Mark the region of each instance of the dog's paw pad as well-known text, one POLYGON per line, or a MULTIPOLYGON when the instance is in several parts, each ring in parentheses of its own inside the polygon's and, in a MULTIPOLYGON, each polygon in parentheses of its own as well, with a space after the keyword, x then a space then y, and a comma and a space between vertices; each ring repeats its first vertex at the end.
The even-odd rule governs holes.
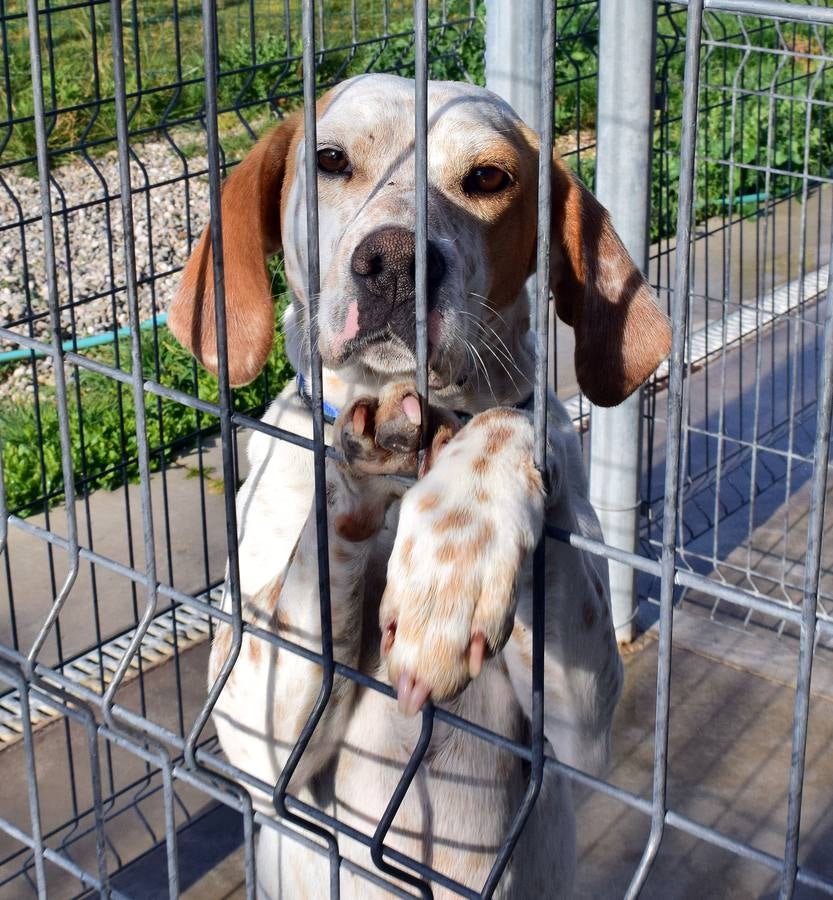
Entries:
POLYGON ((355 402, 340 418, 338 425, 338 442, 347 462, 352 465, 356 461, 373 457, 377 450, 374 435, 375 400, 370 399, 362 399, 355 402))
MULTIPOLYGON (((377 398, 361 398, 343 411, 335 424, 336 446, 341 449, 350 468, 358 474, 390 474, 417 475, 417 462, 423 436, 422 410, 419 398, 412 383, 387 385, 377 398)), ((428 448, 423 460, 422 475, 429 468, 432 461, 459 429, 460 425, 454 414, 431 407, 427 420, 428 448)))
POLYGON ((387 390, 381 395, 376 419, 376 444, 394 453, 416 453, 419 449, 422 437, 421 417, 421 405, 418 397, 409 387, 399 388, 395 387, 391 390, 387 390))

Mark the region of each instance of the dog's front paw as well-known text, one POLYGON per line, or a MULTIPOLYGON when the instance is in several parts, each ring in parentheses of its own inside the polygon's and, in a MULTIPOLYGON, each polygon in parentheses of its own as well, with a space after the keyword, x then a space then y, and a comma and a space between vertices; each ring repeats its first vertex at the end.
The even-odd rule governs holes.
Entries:
MULTIPOLYGON (((348 508, 336 515, 334 523, 338 534, 350 541, 362 541, 374 534, 382 524, 386 510, 392 499, 401 495, 405 487, 390 480, 368 477, 382 475, 416 475, 424 427, 419 400, 413 383, 387 385, 378 397, 361 398, 344 410, 335 423, 335 444, 344 456, 344 468, 351 486, 343 500, 348 508)), ((459 420, 452 413, 431 407, 428 414, 427 431, 427 448, 422 460, 421 473, 427 472, 441 450, 460 428, 459 420)))
POLYGON ((429 473, 407 492, 402 502, 396 540, 388 568, 387 583, 380 610, 382 650, 391 683, 396 687, 401 711, 414 715, 429 696, 437 702, 455 697, 479 673, 485 657, 500 652, 511 632, 516 604, 517 580, 522 561, 538 540, 543 522, 544 490, 540 476, 533 464, 533 434, 530 421, 518 411, 498 409, 477 415, 450 443, 429 473))
MULTIPOLYGON (((335 425, 336 444, 342 451, 348 465, 355 475, 389 474, 416 475, 423 430, 420 404, 414 384, 407 382, 385 386, 378 398, 372 397, 361 398, 341 413, 335 425)), ((442 448, 461 427, 455 415, 431 406, 428 421, 428 445, 423 466, 424 473, 442 448)))

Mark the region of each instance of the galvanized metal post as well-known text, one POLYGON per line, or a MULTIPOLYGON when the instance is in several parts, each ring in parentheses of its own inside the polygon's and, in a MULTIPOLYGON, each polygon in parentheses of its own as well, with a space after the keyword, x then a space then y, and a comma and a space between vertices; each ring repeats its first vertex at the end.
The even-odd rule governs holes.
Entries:
MULTIPOLYGON (((654 76, 655 4, 650 0, 600 0, 600 14, 597 137, 596 197, 609 209, 615 228, 638 266, 647 269, 654 76)), ((640 500, 641 441, 641 414, 640 391, 614 409, 591 408, 590 497, 599 517, 606 543, 627 551, 636 551, 640 500)), ((636 602, 635 570, 613 560, 609 563, 614 625, 619 643, 633 640, 636 602)))
MULTIPOLYGON (((486 87, 508 102, 525 122, 539 134, 541 130, 542 34, 543 23, 542 0, 486 0, 486 40, 485 53, 486 87)), ((555 333, 554 311, 551 303, 549 312, 548 366, 550 388, 556 389, 555 333)), ((531 278, 525 286, 531 299, 535 296, 535 281, 531 278)))
POLYGON ((542 0, 486 0, 486 46, 485 51, 486 87, 507 101, 530 127, 540 133, 540 109, 542 62, 541 36, 542 32, 542 0))

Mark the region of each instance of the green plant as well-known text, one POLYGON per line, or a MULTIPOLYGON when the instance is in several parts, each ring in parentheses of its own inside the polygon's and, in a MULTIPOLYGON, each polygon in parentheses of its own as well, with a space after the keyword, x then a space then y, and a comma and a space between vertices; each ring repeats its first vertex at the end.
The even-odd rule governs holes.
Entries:
MULTIPOLYGON (((748 215, 761 209, 761 203, 793 192, 804 170, 827 175, 833 168, 833 116, 827 115, 833 87, 810 26, 777 29, 761 20, 739 32, 737 16, 710 13, 710 27, 727 45, 703 53, 695 198, 698 221, 717 215, 748 215), (785 64, 784 42, 798 54, 785 64), (764 175, 766 166, 780 171, 764 175)), ((167 0, 148 0, 132 7, 137 18, 124 26, 132 128, 150 133, 175 120, 195 125, 180 136, 187 150, 201 153, 204 143, 198 121, 203 102, 201 29, 198 0, 180 0, 177 27, 173 29, 167 0)), ((50 147, 65 160, 81 142, 93 153, 114 147, 113 79, 107 6, 68 6, 50 12, 50 48, 43 34, 47 107, 65 109, 50 121, 50 147)), ((244 0, 227 0, 219 7, 221 135, 229 157, 238 159, 252 142, 234 110, 239 108, 258 131, 272 120, 275 107, 287 110, 300 104, 302 76, 300 37, 260 12, 250 31, 244 0)), ((78 491, 115 486, 137 477, 137 450, 131 389, 89 371, 77 371, 71 386, 70 423, 78 491)), ((31 401, 0 403, 8 506, 24 513, 61 500, 61 454, 53 391, 42 386, 37 411, 31 401)), ((654 241, 675 233, 677 213, 682 104, 684 9, 660 14, 657 89, 666 102, 654 129, 651 236, 654 241)), ((319 57, 320 84, 370 70, 414 74, 414 47, 409 3, 391 3, 388 34, 380 39, 372 0, 364 0, 359 20, 374 24, 353 46, 349 0, 328 3, 328 48, 319 57)), ((599 24, 593 3, 559 4, 555 120, 556 135, 594 129, 599 24)), ((458 15, 463 24, 446 24, 432 11, 429 32, 431 78, 484 80, 485 3, 477 2, 475 23, 467 25, 468 2, 453 0, 447 4, 450 22, 458 15)), ((26 18, 12 16, 7 20, 6 47, 14 124, 4 133, 3 159, 28 159, 35 153, 26 18)), ((215 401, 217 380, 196 365, 165 331, 141 336, 144 375, 189 394, 215 401)), ((154 469, 171 459, 217 423, 186 406, 146 394, 148 436, 154 469)), ((237 407, 257 414, 292 373, 279 339, 260 380, 234 394, 237 407)), ((100 360, 129 368, 129 345, 126 341, 95 352, 100 360)), ((587 153, 580 158, 581 177, 592 186, 595 158, 587 153)), ((22 0, 10 0, 7 14, 23 12, 22 0)), ((276 295, 286 288, 276 269, 276 295)))
MULTIPOLYGON (((78 495, 100 488, 112 489, 138 478, 138 449, 132 388, 90 370, 73 369, 69 385, 69 414, 73 464, 78 495)), ((0 402, 0 425, 8 507, 23 516, 42 509, 45 497, 49 506, 63 501, 62 455, 54 388, 46 384, 40 388, 37 412, 29 399, 0 402)), ((142 370, 144 377, 212 403, 218 402, 218 379, 195 363, 189 352, 183 349, 165 328, 141 334, 142 370)), ((145 393, 147 435, 152 470, 157 470, 195 443, 197 435, 220 427, 216 419, 182 404, 145 393)), ((257 415, 293 374, 285 355, 282 333, 277 332, 274 346, 263 372, 255 382, 233 392, 235 409, 257 415)), ((119 364, 123 371, 132 371, 129 339, 93 351, 96 359, 109 365, 119 364)), ((279 314, 288 300, 281 271, 275 266, 274 286, 279 314)))
MULTIPOLYGON (((737 16, 709 13, 709 29, 719 45, 702 52, 694 215, 699 222, 714 216, 744 216, 760 212, 766 203, 795 193, 801 183, 806 163, 808 174, 828 175, 833 167, 833 118, 827 113, 833 94, 830 68, 821 57, 813 27, 795 24, 778 29, 766 20, 748 19, 742 29, 737 16), (799 55, 789 58, 783 51, 792 49, 799 55)), ((660 16, 659 27, 661 46, 667 41, 674 49, 658 62, 659 84, 666 104, 655 129, 652 187, 652 241, 674 234, 676 226, 682 122, 684 58, 679 38, 684 24, 684 10, 660 16)))

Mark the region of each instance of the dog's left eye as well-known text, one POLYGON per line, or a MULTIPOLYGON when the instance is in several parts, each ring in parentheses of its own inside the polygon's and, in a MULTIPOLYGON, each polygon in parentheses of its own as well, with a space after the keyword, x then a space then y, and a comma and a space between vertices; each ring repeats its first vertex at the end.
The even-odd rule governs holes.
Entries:
POLYGON ((509 175, 501 169, 494 166, 480 166, 472 170, 466 177, 463 184, 464 190, 469 194, 491 194, 499 192, 508 186, 511 180, 509 175))
POLYGON ((349 168, 349 160, 346 154, 342 150, 335 148, 323 148, 317 152, 317 160, 319 170, 329 174, 344 174, 348 172, 349 168))

